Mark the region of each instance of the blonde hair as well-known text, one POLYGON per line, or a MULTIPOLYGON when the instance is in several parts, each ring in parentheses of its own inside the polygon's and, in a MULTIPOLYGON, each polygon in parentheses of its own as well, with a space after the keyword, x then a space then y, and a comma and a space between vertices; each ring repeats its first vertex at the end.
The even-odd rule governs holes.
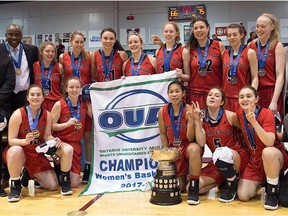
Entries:
POLYGON ((279 20, 272 14, 268 13, 264 13, 260 16, 264 16, 267 17, 271 20, 271 24, 275 27, 274 28, 271 32, 270 37, 269 36, 270 42, 269 49, 273 48, 276 42, 279 40, 280 36, 279 34, 280 28, 279 20))
MULTIPOLYGON (((83 37, 84 42, 85 41, 85 37, 84 37, 83 33, 78 30, 76 30, 72 32, 70 36, 70 42, 72 42, 78 34, 79 35, 81 35, 79 36, 83 37)), ((87 54, 84 48, 81 50, 82 58, 86 60, 88 59, 88 58, 87 54)))
POLYGON ((39 47, 39 57, 40 61, 43 61, 43 52, 45 48, 49 45, 53 46, 54 52, 55 50, 55 55, 53 61, 54 62, 58 61, 57 60, 57 51, 56 47, 54 43, 50 41, 46 41, 42 43, 41 43, 39 47))
POLYGON ((173 25, 174 29, 175 28, 177 35, 175 39, 175 40, 178 44, 180 41, 180 30, 178 24, 172 21, 167 22, 163 27, 163 31, 165 27, 169 24, 173 25))
POLYGON ((142 45, 143 43, 143 39, 141 35, 140 34, 136 32, 133 32, 129 34, 128 38, 128 42, 129 42, 129 38, 134 35, 138 37, 142 45))

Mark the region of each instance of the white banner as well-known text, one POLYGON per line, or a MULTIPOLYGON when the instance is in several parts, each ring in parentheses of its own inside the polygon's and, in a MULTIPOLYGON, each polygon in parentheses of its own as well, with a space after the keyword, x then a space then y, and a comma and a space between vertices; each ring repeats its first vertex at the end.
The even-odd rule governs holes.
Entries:
POLYGON ((92 150, 93 152, 93 158, 91 162, 93 168, 88 185, 81 194, 86 195, 97 194, 101 193, 139 190, 143 191, 151 188, 154 174, 158 164, 150 158, 149 152, 151 148, 161 146, 158 125, 158 111, 163 105, 167 103, 167 85, 176 78, 176 74, 174 70, 163 74, 127 77, 122 79, 106 82, 92 83, 90 91, 93 111, 94 127, 94 138, 92 150))

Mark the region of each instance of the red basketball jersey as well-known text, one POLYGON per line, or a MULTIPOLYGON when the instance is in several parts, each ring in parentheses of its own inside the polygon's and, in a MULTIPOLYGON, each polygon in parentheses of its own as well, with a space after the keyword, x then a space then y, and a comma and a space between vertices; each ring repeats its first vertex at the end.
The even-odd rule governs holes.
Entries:
MULTIPOLYGON (((111 73, 110 74, 109 80, 111 80, 120 79, 122 75, 122 66, 124 62, 122 59, 118 50, 116 50, 112 59, 111 73)), ((101 82, 105 81, 105 75, 104 68, 102 60, 101 51, 101 49, 96 52, 95 53, 94 58, 94 62, 96 69, 96 82, 101 82)), ((106 61, 105 63, 108 67, 109 60, 109 56, 107 56, 105 57, 106 61)))
MULTIPOLYGON (((149 58, 146 54, 145 56, 139 70, 138 75, 148 75, 155 74, 155 70, 149 59, 149 58)), ((127 62, 124 69, 123 74, 126 76, 133 76, 132 72, 131 57, 127 60, 127 62)), ((136 62, 134 65, 134 70, 135 72, 138 66, 138 65, 136 62)))

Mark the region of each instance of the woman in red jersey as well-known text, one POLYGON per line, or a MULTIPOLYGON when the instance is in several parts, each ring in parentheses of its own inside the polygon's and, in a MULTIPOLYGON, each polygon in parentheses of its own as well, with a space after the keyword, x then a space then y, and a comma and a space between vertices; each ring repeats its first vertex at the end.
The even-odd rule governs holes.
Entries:
POLYGON ((177 76, 180 80, 184 82, 188 82, 190 78, 190 68, 189 63, 190 59, 188 50, 183 47, 180 42, 180 31, 179 27, 176 23, 171 21, 166 23, 163 28, 163 33, 165 41, 164 45, 157 35, 151 35, 153 42, 160 45, 160 48, 156 50, 155 57, 156 55, 157 69, 157 73, 161 73, 173 70, 176 70, 177 76))
POLYGON ((236 112, 239 107, 238 100, 238 94, 241 88, 246 85, 252 85, 256 90, 258 86, 257 65, 257 59, 255 51, 246 47, 241 44, 241 39, 244 35, 243 34, 243 28, 238 24, 230 24, 227 29, 227 38, 231 47, 223 52, 222 60, 223 76, 222 88, 225 93, 227 97, 226 106, 225 108, 231 111, 236 112))
POLYGON ((106 28, 102 30, 100 35, 103 48, 94 52, 92 59, 92 65, 93 81, 97 82, 112 81, 110 80, 120 79, 122 75, 122 69, 123 63, 129 58, 121 45, 117 39, 116 41, 116 32, 111 28, 106 28))
POLYGON ((43 188, 49 190, 56 190, 58 186, 58 181, 55 173, 48 160, 44 154, 38 153, 37 148, 38 147, 45 142, 54 141, 54 151, 49 153, 48 151, 42 152, 48 154, 53 154, 55 159, 60 160, 61 170, 61 195, 69 195, 73 193, 70 183, 70 170, 72 162, 72 158, 73 150, 71 146, 63 142, 58 138, 53 137, 51 133, 52 118, 50 112, 40 107, 44 99, 44 90, 39 86, 34 84, 29 87, 27 98, 29 105, 18 109, 13 113, 9 121, 8 140, 9 145, 4 152, 4 159, 8 166, 10 177, 10 193, 8 196, 8 202, 16 202, 20 200, 21 190, 20 174, 23 166, 25 167, 32 178, 36 178, 43 188))
POLYGON ((176 161, 177 172, 176 174, 178 177, 181 191, 185 190, 186 178, 189 169, 189 190, 188 192, 187 203, 196 205, 200 203, 199 196, 199 178, 201 171, 201 158, 203 154, 205 141, 198 140, 194 143, 195 137, 194 131, 201 127, 201 122, 199 118, 194 120, 194 116, 192 106, 182 101, 185 93, 184 86, 180 81, 173 81, 168 85, 168 89, 167 91, 170 103, 161 108, 158 113, 160 136, 163 148, 173 147, 178 148, 181 152, 182 157, 176 161))
POLYGON ((63 87, 62 84, 64 77, 63 68, 62 64, 58 63, 56 60, 56 47, 52 42, 46 41, 39 46, 40 61, 34 63, 33 65, 35 84, 41 85, 44 90, 45 94, 45 98, 42 104, 43 108, 50 112, 53 106, 56 102, 62 98, 62 91, 63 87))
POLYGON ((191 24, 192 30, 190 38, 186 44, 185 47, 190 50, 190 59, 191 77, 189 81, 189 95, 190 101, 197 101, 202 110, 206 105, 206 99, 210 89, 213 86, 221 86, 222 82, 221 54, 224 50, 224 46, 223 43, 217 40, 210 40, 209 37, 210 26, 207 20, 198 16, 197 18, 193 20, 191 24))
POLYGON ((279 111, 283 119, 284 114, 283 107, 283 101, 282 90, 284 82, 285 55, 285 50, 280 40, 279 33, 280 29, 279 20, 273 15, 268 13, 264 13, 257 19, 256 24, 256 31, 258 38, 252 41, 248 46, 253 49, 257 53, 258 61, 258 69, 259 85, 258 89, 259 95, 259 106, 267 108, 275 112, 279 111))
POLYGON ((150 56, 143 53, 143 40, 141 36, 137 33, 133 33, 129 35, 128 39, 128 43, 129 51, 130 49, 132 55, 128 60, 124 62, 123 67, 123 75, 125 76, 129 76, 148 75, 155 74, 156 68, 156 61, 155 57, 150 56))
POLYGON ((205 193, 214 187, 226 180, 226 187, 224 192, 219 196, 219 201, 224 202, 232 202, 236 196, 237 188, 237 183, 238 181, 236 175, 242 173, 248 161, 249 157, 248 152, 241 148, 241 144, 235 139, 233 126, 240 127, 236 113, 227 110, 223 108, 225 104, 226 94, 218 87, 210 88, 206 101, 206 105, 207 107, 202 114, 203 119, 202 126, 205 132, 206 133, 197 133, 206 139, 206 143, 213 155, 213 160, 206 166, 202 169, 200 179, 200 193, 205 193))
POLYGON ((52 130, 54 131, 53 134, 58 137, 64 142, 72 146, 74 150, 71 171, 71 186, 76 188, 79 184, 79 181, 81 169, 81 161, 82 147, 80 142, 83 137, 84 133, 84 127, 87 115, 92 116, 91 104, 88 104, 79 97, 81 89, 80 79, 77 77, 71 77, 67 79, 65 86, 65 90, 68 96, 66 98, 56 102, 52 109, 51 114, 53 119, 52 130))
POLYGON ((240 177, 237 193, 240 200, 247 201, 256 195, 260 185, 266 183, 266 200, 264 204, 264 208, 270 210, 274 210, 278 208, 278 191, 279 175, 287 169, 288 163, 288 156, 281 142, 278 138, 276 134, 275 121, 273 113, 271 110, 257 106, 257 104, 259 97, 256 89, 250 86, 244 86, 239 93, 239 104, 241 108, 237 112, 238 117, 245 141, 247 144, 250 155, 249 161, 244 171, 240 177))

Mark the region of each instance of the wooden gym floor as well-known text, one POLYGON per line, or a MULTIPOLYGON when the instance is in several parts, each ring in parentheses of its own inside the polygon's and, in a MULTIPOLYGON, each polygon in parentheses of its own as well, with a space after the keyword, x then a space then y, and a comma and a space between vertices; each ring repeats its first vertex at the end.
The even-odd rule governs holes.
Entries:
MULTIPOLYGON (((22 199, 16 203, 8 203, 7 197, 0 197, 0 215, 11 216, 33 215, 46 216, 54 216, 58 215, 65 216, 70 212, 84 210, 87 216, 91 215, 118 215, 116 216, 125 215, 161 215, 165 216, 176 215, 202 216, 207 215, 212 216, 216 215, 227 216, 245 216, 249 215, 274 216, 283 215, 287 216, 288 212, 288 208, 279 207, 279 209, 275 211, 269 211, 264 209, 261 200, 261 195, 260 190, 258 196, 248 202, 241 202, 237 199, 233 202, 228 204, 220 203, 218 200, 219 193, 217 188, 211 190, 208 194, 200 196, 201 201, 199 205, 195 206, 188 205, 186 202, 186 194, 182 194, 182 203, 177 205, 165 206, 160 206, 152 204, 149 202, 151 191, 143 192, 134 191, 134 192, 111 193, 100 196, 78 196, 85 187, 84 185, 80 185, 78 189, 73 189, 74 195, 65 197, 60 195, 60 189, 56 192, 50 192, 40 189, 36 189, 36 193, 35 197, 29 197, 27 188, 22 188, 22 199)), ((69 214, 72 215, 83 215, 81 214, 69 214)), ((9 192, 7 188, 5 192, 9 192)))

